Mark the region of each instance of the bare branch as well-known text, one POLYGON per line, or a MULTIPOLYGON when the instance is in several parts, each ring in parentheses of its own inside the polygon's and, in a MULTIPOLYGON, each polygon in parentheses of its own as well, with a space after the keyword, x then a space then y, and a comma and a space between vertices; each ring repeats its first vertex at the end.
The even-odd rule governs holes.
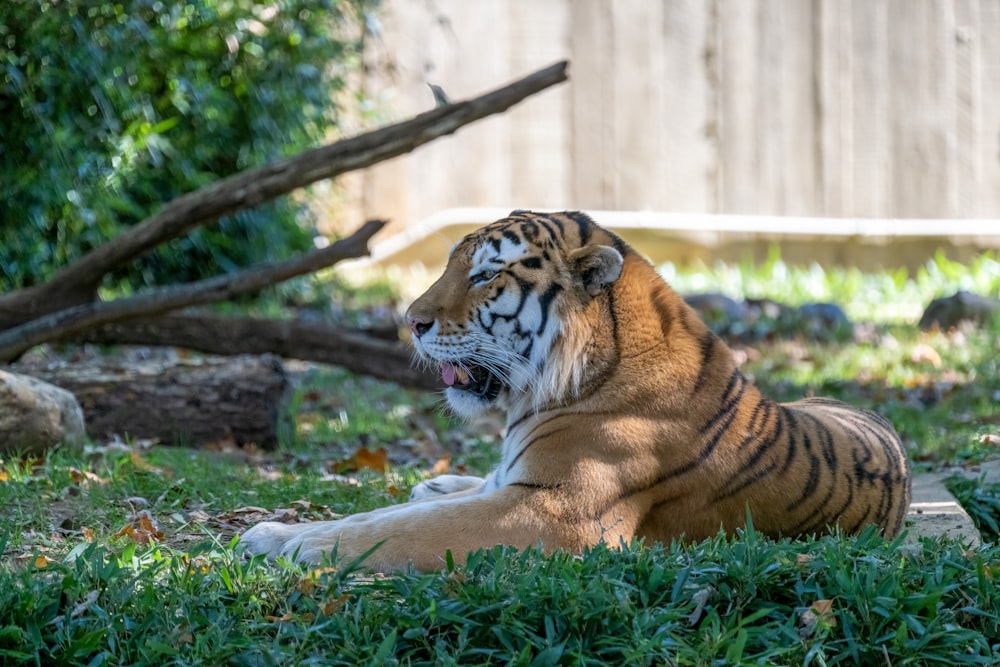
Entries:
POLYGON ((368 254, 367 243, 372 236, 384 226, 385 220, 371 220, 352 235, 336 242, 326 248, 308 253, 275 265, 252 268, 196 282, 157 289, 135 296, 107 302, 94 302, 71 307, 42 317, 0 333, 0 361, 12 360, 34 345, 115 321, 160 314, 182 307, 228 300, 236 296, 254 292, 279 282, 324 268, 345 259, 359 257, 368 254))
POLYGON ((0 296, 0 322, 21 322, 91 298, 97 285, 108 271, 193 228, 237 211, 254 207, 301 187, 401 155, 484 117, 502 112, 530 96, 567 79, 567 63, 562 61, 480 97, 434 109, 408 120, 306 152, 283 161, 239 173, 171 201, 155 214, 66 267, 46 283, 0 296))

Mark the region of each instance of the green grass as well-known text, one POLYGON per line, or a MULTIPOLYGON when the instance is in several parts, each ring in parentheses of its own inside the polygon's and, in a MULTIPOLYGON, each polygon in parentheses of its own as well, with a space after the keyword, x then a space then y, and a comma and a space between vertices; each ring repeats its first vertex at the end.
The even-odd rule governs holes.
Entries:
POLYGON ((815 302, 832 302, 840 305, 853 320, 906 323, 916 323, 923 309, 932 299, 962 290, 995 296, 1000 294, 1000 252, 986 252, 967 263, 952 261, 941 251, 916 271, 910 272, 904 268, 878 273, 866 273, 854 268, 824 268, 817 264, 806 267, 785 264, 775 247, 768 260, 759 266, 748 262, 735 265, 720 263, 710 266, 679 267, 667 262, 658 268, 662 276, 681 293, 720 292, 735 298, 770 298, 792 305, 815 302))
MULTIPOLYGON (((1000 485, 976 479, 951 486, 984 532, 985 545, 973 550, 955 541, 886 542, 874 534, 774 542, 751 531, 695 544, 600 546, 577 556, 495 548, 436 574, 371 577, 345 563, 314 569, 243 558, 232 536, 271 514, 291 520, 330 518, 402 501, 435 463, 453 472, 483 473, 496 462, 497 418, 467 426, 447 417, 439 398, 334 369, 318 368, 299 375, 293 406, 297 431, 274 452, 196 451, 179 447, 95 446, 84 452, 53 451, 41 459, 4 455, 0 471, 0 665, 320 664, 551 665, 560 664, 761 665, 992 665, 1000 661, 1000 545, 1000 485), (384 450, 391 465, 385 473, 357 469, 358 452, 384 450), (152 527, 154 540, 148 544, 142 531, 152 527)), ((842 303, 856 320, 869 310, 882 316, 864 342, 812 342, 795 336, 738 346, 746 372, 773 397, 786 401, 812 393, 834 396, 888 415, 900 432, 917 467, 978 462, 992 453, 982 436, 1000 430, 1000 329, 926 334, 912 327, 923 302, 961 287, 997 294, 996 258, 983 256, 970 271, 938 258, 916 276, 871 276, 782 266, 776 257, 765 267, 718 268, 675 276, 671 282, 798 303, 830 299, 842 303)))

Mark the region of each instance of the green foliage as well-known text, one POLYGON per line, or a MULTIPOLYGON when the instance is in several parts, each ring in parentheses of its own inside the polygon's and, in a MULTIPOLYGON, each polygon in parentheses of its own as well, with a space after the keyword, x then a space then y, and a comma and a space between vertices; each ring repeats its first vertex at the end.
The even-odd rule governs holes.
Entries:
POLYGON ((1000 483, 986 481, 985 476, 975 479, 969 479, 957 477, 950 479, 947 484, 949 490, 968 513, 985 539, 995 542, 1000 539, 1000 483))
MULTIPOLYGON (((293 153, 318 142, 338 120, 333 94, 344 88, 346 72, 358 67, 361 15, 378 0, 284 0, 270 4, 247 0, 200 0, 184 3, 138 0, 119 2, 11 0, 0 4, 0 178, 0 270, 4 286, 18 287, 40 282, 56 269, 148 216, 171 199, 233 173, 293 153)), ((298 203, 285 199, 224 218, 216 228, 201 228, 136 263, 125 273, 133 285, 180 282, 279 257, 309 244, 308 220, 298 203)))

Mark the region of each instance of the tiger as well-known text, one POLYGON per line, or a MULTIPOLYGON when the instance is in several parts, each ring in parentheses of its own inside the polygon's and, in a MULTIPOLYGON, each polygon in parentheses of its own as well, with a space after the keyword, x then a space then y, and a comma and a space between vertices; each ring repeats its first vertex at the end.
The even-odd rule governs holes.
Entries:
POLYGON ((494 408, 505 412, 506 424, 498 464, 485 478, 447 474, 418 483, 407 502, 331 521, 300 524, 260 523, 241 536, 248 553, 317 562, 333 551, 341 561, 367 557, 366 566, 379 571, 442 569, 448 558, 461 564, 470 552, 499 545, 578 552, 601 543, 617 548, 638 539, 644 543, 695 542, 752 525, 758 533, 775 538, 858 532, 872 523, 889 539, 901 532, 910 500, 910 474, 903 443, 889 422, 878 414, 823 397, 780 404, 764 396, 740 371, 731 351, 635 249, 581 212, 542 213, 519 210, 466 236, 451 251, 442 276, 406 310, 405 319, 417 357, 438 370, 452 411, 468 419, 494 408))

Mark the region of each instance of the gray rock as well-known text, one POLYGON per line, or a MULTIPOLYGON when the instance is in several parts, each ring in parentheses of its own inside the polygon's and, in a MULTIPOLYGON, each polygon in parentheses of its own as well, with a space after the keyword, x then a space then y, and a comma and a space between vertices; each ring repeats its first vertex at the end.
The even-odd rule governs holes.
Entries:
POLYGON ((80 447, 87 440, 82 409, 72 393, 32 377, 0 370, 0 451, 22 451, 39 452, 57 445, 80 447))
POLYGON ((737 301, 721 293, 703 293, 701 294, 690 294, 683 297, 686 303, 699 313, 702 318, 709 321, 725 320, 734 321, 744 320, 749 315, 749 309, 744 302, 737 301))
POLYGON ((989 322, 1000 314, 1000 300, 975 294, 965 291, 960 291, 951 296, 935 299, 928 305, 919 322, 918 327, 923 330, 929 330, 936 327, 945 330, 955 327, 962 321, 969 321, 981 325, 989 322))

